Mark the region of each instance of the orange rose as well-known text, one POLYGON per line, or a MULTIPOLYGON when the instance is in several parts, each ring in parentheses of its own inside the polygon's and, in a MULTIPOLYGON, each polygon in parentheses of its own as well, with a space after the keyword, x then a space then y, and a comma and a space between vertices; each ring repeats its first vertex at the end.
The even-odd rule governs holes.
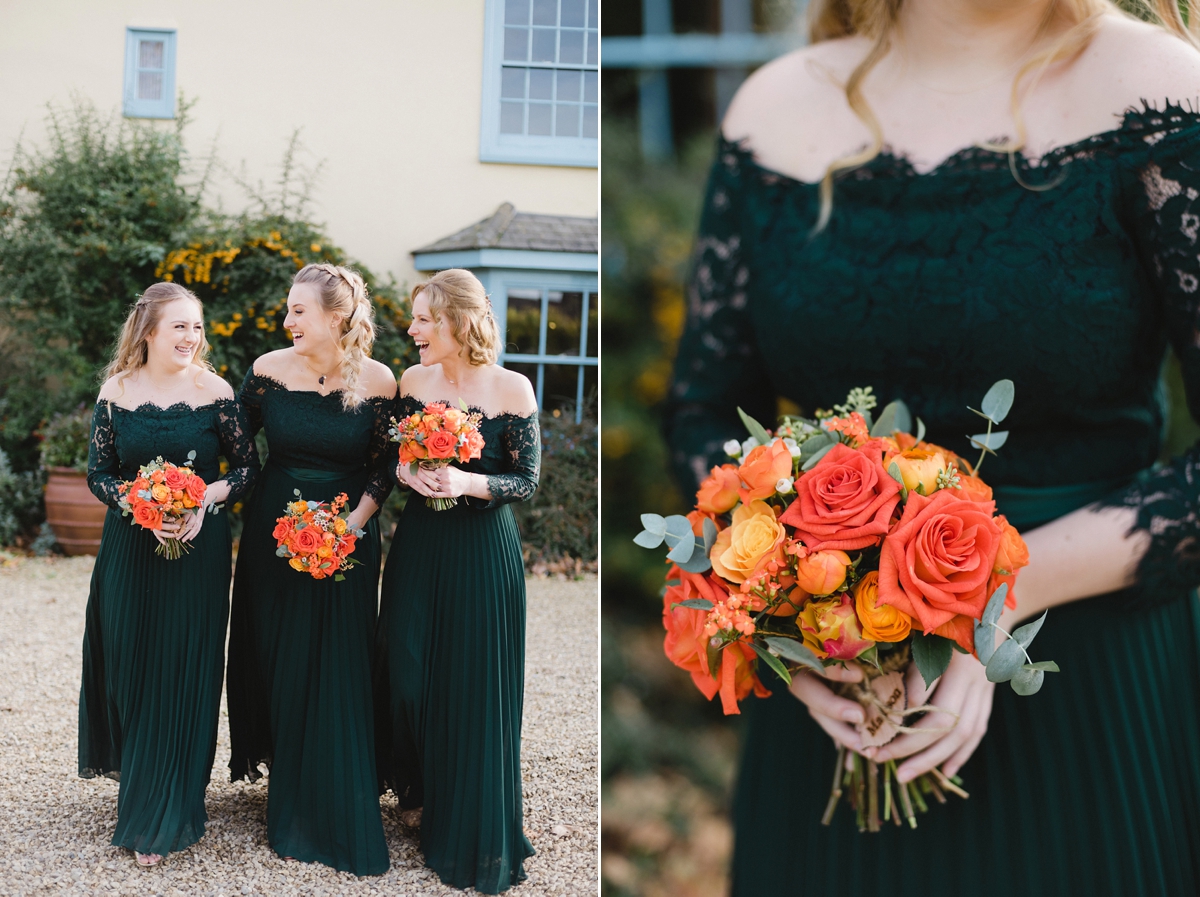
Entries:
POLYGON ((425 447, 431 459, 446 459, 454 457, 457 440, 453 433, 445 430, 439 430, 430 434, 425 441, 425 447))
POLYGON ((850 596, 842 592, 840 596, 818 601, 811 601, 802 608, 796 619, 805 643, 819 658, 852 659, 873 646, 874 642, 863 636, 850 596))
POLYGON ((292 531, 292 523, 288 518, 283 518, 278 521, 276 526, 272 534, 279 545, 285 543, 292 531))
POLYGON ((919 620, 924 632, 928 634, 960 613, 979 620, 989 595, 987 585, 1000 544, 1001 531, 993 518, 993 503, 976 503, 959 498, 955 489, 945 489, 927 497, 911 492, 900 521, 884 541, 879 566, 879 602, 896 608, 919 620))
POLYGON ((159 502, 164 502, 168 500, 170 496, 170 491, 163 483, 156 483, 152 485, 150 490, 153 500, 159 502))
POLYGON ((357 537, 353 533, 348 533, 339 539, 340 555, 344 557, 350 555, 355 549, 357 537))
POLYGON ((797 497, 780 518, 781 522, 795 527, 795 534, 812 552, 824 549, 855 550, 877 544, 888 531, 892 514, 900 499, 900 485, 881 467, 881 449, 875 440, 856 451, 838 443, 812 468, 795 481, 797 497))
POLYGON ((934 629, 932 633, 955 641, 967 652, 974 653, 974 619, 964 614, 959 614, 934 629))
POLYGON ((959 497, 967 500, 979 502, 988 502, 993 500, 993 493, 991 487, 978 478, 965 474, 960 471, 958 477, 960 485, 958 490, 954 490, 959 497))
POLYGON ((164 484, 172 491, 178 491, 183 489, 186 483, 187 477, 183 469, 173 466, 166 469, 164 475, 164 484))
POLYGON ((150 475, 150 480, 152 484, 161 484, 164 482, 165 476, 161 470, 155 470, 150 475))
POLYGON ((1000 547, 995 560, 994 572, 1005 576, 1013 574, 1018 569, 1029 564, 1029 555, 1027 547, 1017 530, 1009 523, 1004 515, 997 515, 995 519, 1001 530, 1001 538, 1000 547))
POLYGON ((723 514, 732 509, 738 502, 741 483, 737 466, 730 464, 725 464, 712 468, 710 476, 702 482, 696 495, 696 509, 709 514, 723 514))
POLYGON ((714 572, 723 578, 739 584, 760 570, 765 562, 772 559, 783 561, 782 545, 786 537, 786 530, 776 519, 773 509, 763 501, 752 501, 739 507, 734 511, 731 526, 719 533, 710 553, 710 559, 714 572))
POLYGON ((870 571, 859 581, 854 590, 855 606, 864 637, 879 642, 893 643, 901 641, 908 636, 911 628, 911 618, 906 614, 893 607, 878 604, 878 571, 870 571))
POLYGON ((311 525, 295 531, 294 542, 295 550, 304 555, 314 554, 323 543, 321 534, 317 527, 311 525))
POLYGON ((703 537, 703 520, 712 520, 717 528, 719 532, 722 527, 712 514, 705 513, 698 510, 694 510, 687 513, 686 517, 691 524, 693 534, 698 537, 703 537))
POLYGON ((805 554, 798 562, 795 579, 798 586, 813 596, 825 596, 839 590, 845 581, 847 569, 851 562, 849 556, 840 550, 831 549, 805 554))
POLYGON ((443 416, 448 407, 446 403, 438 402, 426 404, 423 410, 425 414, 438 418, 443 416))
POLYGON ((754 500, 766 498, 775 494, 777 482, 785 476, 790 479, 792 467, 792 458, 789 450, 782 439, 776 439, 769 445, 755 447, 748 453, 738 469, 741 485, 738 490, 742 503, 748 503, 754 500))
POLYGON ((133 481, 130 491, 134 494, 141 491, 148 491, 151 485, 150 481, 144 477, 139 477, 133 481))
POLYGON ((143 501, 135 501, 132 507, 132 514, 135 523, 144 528, 152 530, 160 530, 162 525, 162 514, 153 504, 143 501))
POLYGON ((206 485, 204 481, 199 475, 188 477, 186 482, 185 489, 188 496, 198 505, 202 502, 206 494, 206 485))
POLYGON ((421 444, 414 441, 406 441, 400 445, 399 452, 399 459, 400 463, 407 466, 416 461, 423 460, 428 457, 428 452, 421 444))
POLYGON ((448 407, 444 413, 445 424, 446 428, 452 431, 457 432, 460 427, 466 420, 467 415, 459 409, 448 407))

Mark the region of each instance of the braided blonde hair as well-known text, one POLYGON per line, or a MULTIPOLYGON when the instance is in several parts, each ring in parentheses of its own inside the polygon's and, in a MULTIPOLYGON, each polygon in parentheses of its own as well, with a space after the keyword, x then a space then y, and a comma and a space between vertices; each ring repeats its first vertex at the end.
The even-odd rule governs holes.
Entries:
MULTIPOLYGON (((821 232, 827 224, 832 211, 833 179, 837 172, 864 166, 881 152, 884 141, 881 126, 862 94, 862 84, 866 76, 887 54, 903 0, 813 0, 809 8, 810 41, 814 43, 837 38, 859 35, 871 40, 871 48, 847 79, 844 90, 848 105, 873 135, 871 144, 865 149, 834 161, 827 167, 820 183, 820 209, 813 233, 821 232)), ((981 144, 984 148, 1007 153, 1014 177, 1025 186, 1017 173, 1015 155, 1026 143, 1026 130, 1020 111, 1021 83, 1031 73, 1036 74, 1030 88, 1051 65, 1075 58, 1086 49, 1106 13, 1119 12, 1156 23, 1194 47, 1200 46, 1196 35, 1200 30, 1200 3, 1192 0, 1055 0, 1040 28, 1044 31, 1055 14, 1064 17, 1072 26, 1048 48, 1025 63, 1015 75, 1010 93, 1010 107, 1016 126, 1016 138, 1004 144, 981 144), (1181 9, 1186 8, 1186 24, 1181 9)))
MULTIPOLYGON (((159 323, 164 306, 178 299, 185 298, 192 300, 203 313, 203 304, 193 292, 174 282, 159 282, 148 287, 132 306, 123 324, 110 361, 101 374, 103 381, 115 376, 121 381, 145 365, 148 359, 148 339, 159 323)), ((210 351, 210 346, 202 330, 200 343, 191 361, 204 369, 214 370, 207 359, 210 351)))
POLYGON ((362 402, 356 390, 365 361, 369 357, 375 337, 374 310, 362 277, 352 269, 327 263, 315 263, 304 266, 294 277, 293 284, 311 284, 317 288, 323 310, 328 314, 342 315, 341 332, 338 344, 342 357, 340 373, 344 386, 342 390, 342 404, 345 409, 355 408, 362 402))
POLYGON ((488 296, 482 284, 474 274, 465 269, 446 269, 414 287, 410 295, 413 301, 422 290, 426 291, 431 315, 437 325, 444 320, 449 323, 450 334, 458 345, 466 350, 469 363, 476 366, 496 363, 502 347, 499 330, 488 296))

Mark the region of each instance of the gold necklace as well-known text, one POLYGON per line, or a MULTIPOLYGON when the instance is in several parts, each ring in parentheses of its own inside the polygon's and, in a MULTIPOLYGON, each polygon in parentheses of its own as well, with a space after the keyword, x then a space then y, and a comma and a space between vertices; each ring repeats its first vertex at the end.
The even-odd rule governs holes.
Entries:
MULTIPOLYGON (((318 374, 318 384, 321 388, 325 385, 327 377, 336 370, 337 366, 336 364, 334 368, 330 368, 326 373, 321 374, 305 360, 304 362, 306 367, 314 374, 318 374)), ((320 390, 318 390, 322 395, 326 394, 320 390)))

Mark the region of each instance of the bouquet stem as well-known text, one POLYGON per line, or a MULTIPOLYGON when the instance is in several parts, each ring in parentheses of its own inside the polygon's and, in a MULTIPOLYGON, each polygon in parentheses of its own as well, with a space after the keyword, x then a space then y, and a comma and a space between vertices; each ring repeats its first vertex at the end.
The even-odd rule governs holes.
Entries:
POLYGON ((457 505, 458 501, 455 497, 448 498, 438 497, 426 497, 426 504, 427 506, 439 511, 450 509, 457 505))
POLYGON ((164 542, 159 544, 155 551, 156 555, 172 560, 180 558, 184 554, 190 552, 190 547, 177 539, 169 539, 164 542))

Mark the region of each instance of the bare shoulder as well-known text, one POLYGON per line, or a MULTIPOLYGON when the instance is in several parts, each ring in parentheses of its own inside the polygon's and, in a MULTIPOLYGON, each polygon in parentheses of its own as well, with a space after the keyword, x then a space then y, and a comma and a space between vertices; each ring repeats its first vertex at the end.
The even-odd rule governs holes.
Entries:
POLYGON ((293 354, 290 348, 283 348, 266 353, 258 357, 253 364, 252 369, 256 374, 277 378, 281 378, 286 374, 292 363, 293 354))
POLYGON ((859 36, 824 41, 786 54, 759 68, 748 78, 732 100, 721 129, 726 139, 744 143, 764 166, 803 178, 823 169, 828 160, 852 150, 871 136, 849 107, 843 89, 846 79, 869 50, 869 43, 859 36), (813 121, 821 122, 821 127, 813 128, 813 121))
POLYGON ((125 378, 118 374, 107 378, 102 385, 97 397, 97 401, 113 401, 120 397, 124 392, 124 382, 125 378))
POLYGON ((360 377, 360 388, 362 393, 369 396, 382 396, 388 398, 395 397, 397 385, 396 379, 390 368, 378 361, 371 359, 365 359, 360 377))
POLYGON ((530 380, 522 374, 495 366, 493 381, 494 393, 498 400, 498 404, 504 412, 522 414, 528 414, 537 411, 536 397, 530 380))
POLYGON ((1160 109, 1165 102, 1195 104, 1200 96, 1200 51, 1165 29, 1118 14, 1111 14, 1104 17, 1091 43, 1076 65, 1074 78, 1081 101, 1118 114, 1131 107, 1138 108, 1143 100, 1160 109), (1114 99, 1120 108, 1114 109, 1114 99))
POLYGON ((420 396, 421 388, 428 380, 430 369, 418 364, 408 368, 403 371, 399 380, 399 390, 401 394, 420 396))
POLYGON ((229 383, 213 371, 201 368, 194 384, 202 393, 205 402, 209 402, 234 398, 234 392, 229 383))

